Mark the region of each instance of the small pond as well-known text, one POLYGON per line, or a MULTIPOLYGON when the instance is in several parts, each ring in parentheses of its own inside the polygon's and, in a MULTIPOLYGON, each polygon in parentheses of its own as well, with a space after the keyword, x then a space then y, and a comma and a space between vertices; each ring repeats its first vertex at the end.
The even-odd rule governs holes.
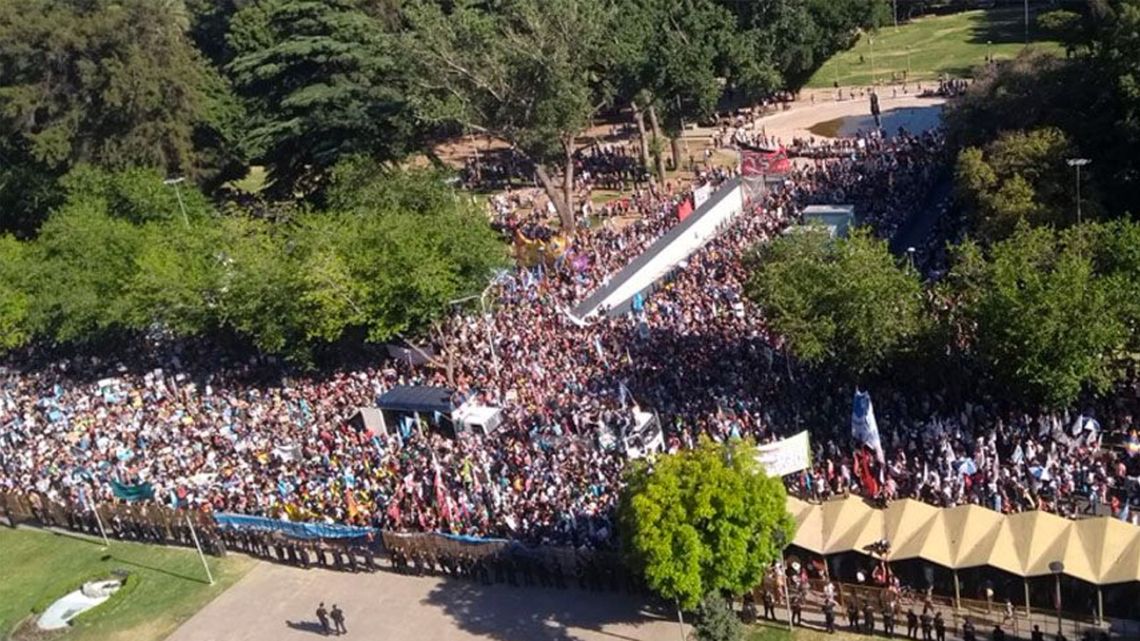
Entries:
MULTIPOLYGON (((889 136, 895 135, 900 127, 912 133, 920 132, 935 127, 940 123, 942 111, 941 105, 889 109, 882 112, 881 117, 884 132, 889 136)), ((816 136, 831 138, 855 137, 859 132, 868 132, 874 130, 874 118, 870 115, 868 106, 868 113, 864 115, 847 116, 817 123, 807 129, 816 136)))

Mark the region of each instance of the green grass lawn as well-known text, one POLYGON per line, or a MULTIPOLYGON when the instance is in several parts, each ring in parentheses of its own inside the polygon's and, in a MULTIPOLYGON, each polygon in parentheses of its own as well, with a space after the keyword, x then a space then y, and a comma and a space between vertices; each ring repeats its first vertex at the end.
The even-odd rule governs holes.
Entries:
MULTIPOLYGON (((904 72, 909 80, 933 80, 944 74, 959 77, 968 77, 973 68, 984 63, 987 54, 999 59, 1015 57, 1024 47, 1024 15, 1021 9, 978 10, 942 16, 923 17, 899 26, 897 30, 891 25, 883 27, 875 34, 863 34, 851 49, 833 56, 808 81, 807 87, 826 88, 838 81, 841 86, 870 86, 875 79, 882 83, 902 80, 904 72)), ((1036 35, 1035 16, 1030 12, 1030 36, 1032 46, 1059 52, 1063 51, 1056 42, 1034 41, 1036 35)))
POLYGON ((113 641, 156 641, 166 637, 182 622, 240 578, 255 564, 244 556, 230 556, 224 559, 208 558, 215 581, 213 586, 207 585, 201 562, 194 551, 112 541, 109 549, 104 550, 100 544, 72 536, 35 531, 0 528, 0 638, 4 638, 18 622, 30 614, 35 604, 54 599, 88 578, 120 569, 135 573, 140 581, 136 589, 120 601, 111 601, 86 615, 89 619, 79 622, 61 638, 65 641, 88 640, 113 641))

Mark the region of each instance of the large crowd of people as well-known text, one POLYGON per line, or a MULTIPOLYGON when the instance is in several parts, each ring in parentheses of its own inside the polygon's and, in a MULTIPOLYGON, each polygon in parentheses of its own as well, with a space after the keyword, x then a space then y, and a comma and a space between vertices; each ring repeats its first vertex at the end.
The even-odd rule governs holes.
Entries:
MULTIPOLYGON (((1078 505, 1104 505, 1118 517, 1129 519, 1140 460, 1102 443, 1106 432, 1132 429, 1126 399, 1096 415, 1029 414, 947 395, 919 398, 874 391, 885 453, 881 465, 852 457, 849 396, 821 393, 828 385, 800 380, 758 311, 744 296, 746 253, 796 222, 801 207, 814 202, 854 202, 862 220, 887 236, 909 217, 943 157, 939 134, 868 135, 839 154, 823 153, 834 145, 797 141, 798 159, 782 185, 755 203, 669 277, 635 315, 578 321, 566 311, 677 223, 684 190, 642 188, 612 207, 638 219, 630 225, 605 224, 579 230, 558 263, 516 269, 496 280, 492 315, 451 315, 435 340, 435 356, 427 366, 396 359, 325 374, 298 374, 260 356, 243 360, 199 346, 161 340, 113 358, 28 352, 0 368, 0 490, 34 491, 58 501, 114 501, 111 483, 151 483, 157 502, 191 508, 370 526, 399 531, 438 531, 603 549, 614 542, 613 514, 626 457, 618 438, 635 405, 654 410, 662 423, 666 450, 692 446, 702 435, 719 440, 748 436, 764 443, 810 426, 815 467, 786 479, 790 491, 816 500, 851 491, 883 498, 914 496, 942 505, 972 502, 1005 512, 1040 508, 1069 513, 1078 505), (452 438, 418 424, 378 434, 347 420, 395 385, 446 385, 460 399, 503 408, 503 427, 489 435, 464 433, 452 438)), ((491 201, 502 225, 546 229, 518 195, 491 201)), ((729 175, 717 170, 702 178, 715 184, 729 175)))

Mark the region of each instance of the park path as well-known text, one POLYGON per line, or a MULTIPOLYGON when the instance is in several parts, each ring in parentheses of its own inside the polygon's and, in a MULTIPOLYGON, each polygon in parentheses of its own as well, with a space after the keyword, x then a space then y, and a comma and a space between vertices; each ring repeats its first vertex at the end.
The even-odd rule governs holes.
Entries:
POLYGON ((320 570, 304 570, 262 562, 241 581, 196 614, 169 637, 169 641, 311 641, 322 636, 314 612, 322 600, 330 610, 335 602, 346 614, 347 639, 386 641, 390 640, 461 641, 488 639, 503 641, 645 641, 678 638, 677 622, 666 613, 651 613, 642 598, 609 592, 593 593, 574 588, 562 590, 533 587, 484 586, 468 581, 406 576, 383 571, 372 574, 354 574, 320 570))

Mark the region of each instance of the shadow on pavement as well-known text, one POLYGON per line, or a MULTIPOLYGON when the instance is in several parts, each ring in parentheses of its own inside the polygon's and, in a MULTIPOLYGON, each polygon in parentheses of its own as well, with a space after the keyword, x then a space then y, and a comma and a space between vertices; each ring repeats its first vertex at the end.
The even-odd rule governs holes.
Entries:
POLYGON ((439 608, 460 628, 470 633, 501 641, 578 641, 582 639, 611 639, 615 641, 638 641, 659 636, 636 628, 651 624, 655 629, 669 624, 668 613, 647 605, 642 597, 616 592, 591 592, 542 588, 512 588, 505 585, 487 585, 458 581, 445 581, 433 589, 421 603, 439 608), (614 625, 624 626, 620 632, 602 629, 614 625))
POLYGON ((285 623, 288 628, 295 630, 317 634, 323 636, 328 636, 319 622, 311 621, 292 621, 286 620, 285 623))

